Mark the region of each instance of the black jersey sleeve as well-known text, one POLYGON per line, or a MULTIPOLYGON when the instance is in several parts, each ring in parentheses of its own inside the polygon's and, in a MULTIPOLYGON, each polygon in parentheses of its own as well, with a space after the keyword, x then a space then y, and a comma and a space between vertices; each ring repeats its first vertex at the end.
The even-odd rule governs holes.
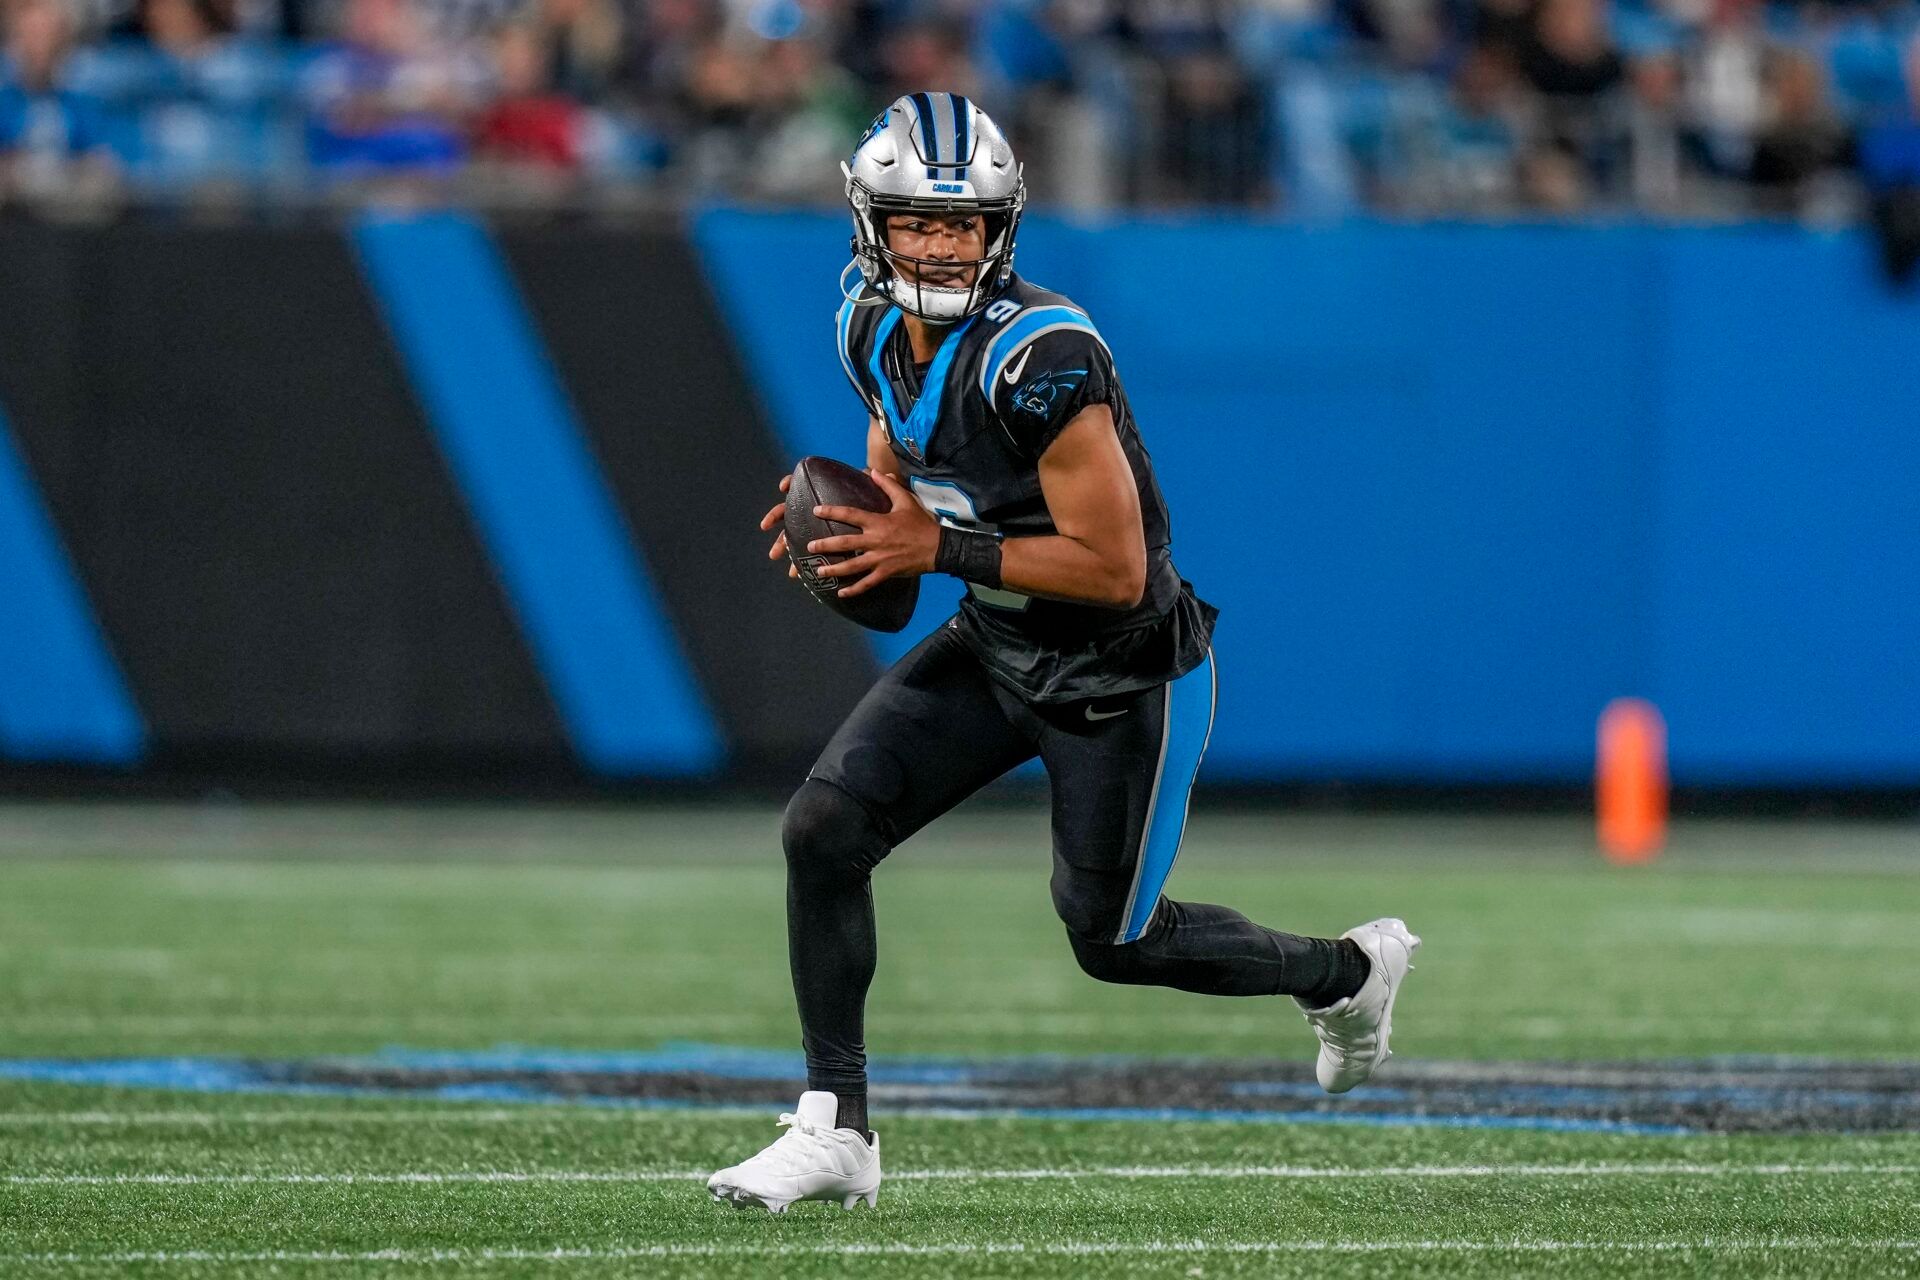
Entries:
MULTIPOLYGON (((874 328, 872 313, 878 309, 849 300, 844 302, 836 318, 836 338, 842 368, 869 415, 880 416, 881 408, 876 389, 872 387, 866 371, 869 344, 874 328)), ((865 293, 863 284, 856 293, 856 297, 865 293)))
POLYGON ((1118 385, 1110 354, 1100 336, 1090 326, 1056 327, 1017 347, 996 362, 988 389, 991 405, 1014 445, 1029 457, 1038 458, 1077 415, 1090 406, 1113 403, 1118 385))

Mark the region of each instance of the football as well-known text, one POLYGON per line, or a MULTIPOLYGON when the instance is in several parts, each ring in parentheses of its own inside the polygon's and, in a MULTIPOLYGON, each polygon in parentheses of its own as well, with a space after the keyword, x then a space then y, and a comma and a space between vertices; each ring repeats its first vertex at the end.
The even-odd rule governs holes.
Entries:
POLYGON ((887 633, 901 631, 911 619, 917 603, 919 578, 889 580, 851 599, 837 595, 837 589, 860 579, 823 577, 818 571, 824 566, 848 558, 851 553, 813 554, 804 549, 814 539, 859 532, 855 526, 816 517, 813 512, 815 505, 838 505, 874 511, 888 511, 891 505, 885 492, 866 472, 828 457, 809 456, 800 461, 793 472, 783 520, 789 554, 802 582, 815 599, 862 626, 887 633))

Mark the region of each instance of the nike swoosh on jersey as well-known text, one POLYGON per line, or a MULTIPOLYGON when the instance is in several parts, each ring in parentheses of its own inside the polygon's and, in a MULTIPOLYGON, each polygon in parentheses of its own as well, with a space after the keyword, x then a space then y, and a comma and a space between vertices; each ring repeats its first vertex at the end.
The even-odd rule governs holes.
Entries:
POLYGON ((1030 344, 1022 352, 1018 361, 1004 371, 1003 376, 1008 385, 1016 385, 1032 352, 1033 348, 1030 344))
POLYGON ((1097 712, 1090 703, 1085 709, 1086 718, 1090 721, 1098 721, 1121 716, 1127 713, 1128 709, 1124 707, 1118 710, 1106 712, 1097 712))

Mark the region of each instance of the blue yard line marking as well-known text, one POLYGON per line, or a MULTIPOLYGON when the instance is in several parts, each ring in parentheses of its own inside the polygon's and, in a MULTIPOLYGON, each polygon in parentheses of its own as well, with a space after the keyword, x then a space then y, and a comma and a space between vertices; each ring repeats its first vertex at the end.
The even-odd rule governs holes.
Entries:
POLYGON ((137 1058, 133 1059, 53 1059, 0 1061, 0 1077, 22 1080, 37 1080, 72 1084, 124 1087, 167 1088, 198 1092, 255 1092, 267 1090, 255 1065, 244 1060, 209 1058, 137 1058))
MULTIPOLYGON (((292 1065, 234 1058, 174 1058, 0 1060, 0 1078, 128 1088, 153 1088, 193 1092, 416 1099, 605 1107, 655 1111, 738 1111, 748 1104, 569 1094, 524 1081, 475 1081, 416 1088, 306 1082, 286 1075, 292 1065)), ((931 1117, 1009 1116, 1042 1119, 1106 1121, 1180 1121, 1534 1130, 1676 1136, 1694 1131, 1686 1127, 1582 1117, 1512 1115, 1339 1112, 1308 1109, 1285 1111, 1221 1108, 1169 1108, 997 1106, 989 1102, 979 1108, 909 1104, 888 1108, 898 1114, 931 1117)), ((390 1050, 363 1061, 366 1065, 566 1072, 699 1070, 707 1074, 792 1081, 804 1073, 797 1054, 681 1044, 650 1053, 581 1053, 508 1049, 470 1053, 428 1053, 390 1050)), ((990 1069, 1014 1076, 1025 1066, 1040 1070, 1062 1059, 1042 1058, 1001 1063, 929 1058, 901 1060, 879 1066, 870 1074, 882 1101, 888 1084, 959 1084, 990 1069)), ((357 1060, 322 1060, 343 1067, 357 1060)), ((1374 1091, 1376 1100, 1386 1100, 1386 1091, 1374 1091)))
POLYGON ((49 515, 14 444, 4 413, 0 413, 0 582, 5 586, 0 608, 0 757, 23 761, 131 766, 146 753, 146 729, 49 515))
MULTIPOLYGON (((1776 1090, 1748 1084, 1663 1084, 1656 1064, 1644 1087, 1531 1084, 1520 1081, 1410 1078, 1370 1089, 1355 1099, 1331 1101, 1306 1081, 1212 1080, 1225 1105, 1083 1107, 1047 1104, 1031 1090, 1057 1086, 1064 1072, 1179 1070, 1182 1061, 1115 1055, 974 1059, 932 1056, 886 1058, 869 1069, 876 1100, 891 1114, 935 1118, 996 1116, 1089 1121, 1187 1121, 1262 1124, 1315 1124, 1658 1135, 1699 1133, 1691 1124, 1654 1122, 1647 1112, 1665 1122, 1671 1106, 1704 1103, 1747 1109, 1810 1101, 1838 1109, 1914 1101, 1909 1090, 1823 1089, 1789 1075, 1776 1090), (1240 1098, 1268 1097, 1300 1104, 1263 1109, 1233 1105, 1240 1098)), ((187 1057, 0 1060, 0 1078, 178 1091, 534 1104, 659 1111, 742 1112, 775 1105, 804 1077, 803 1060, 795 1051, 674 1042, 639 1052, 592 1052, 505 1045, 482 1051, 423 1051, 392 1047, 372 1056, 283 1061, 187 1057), (770 1086, 765 1100, 747 1093, 725 1102, 669 1097, 570 1092, 542 1076, 572 1076, 575 1088, 593 1074, 627 1075, 623 1087, 643 1086, 643 1077, 693 1074, 718 1079, 764 1081, 770 1086), (385 1083, 353 1078, 353 1072, 473 1072, 475 1079, 385 1083), (522 1078, 486 1079, 487 1072, 522 1078)), ((1672 1072, 1768 1067, 1812 1071, 1825 1064, 1812 1060, 1713 1059, 1672 1065, 1672 1072)), ((1193 1067, 1217 1074, 1221 1064, 1194 1062, 1193 1067)))
MULTIPOLYGON (((1573 1086, 1541 1086, 1514 1084, 1483 1092, 1497 1101, 1519 1105, 1530 1104, 1554 1106, 1614 1106, 1630 1099, 1655 1101, 1673 1105, 1713 1103, 1740 1109, 1770 1110, 1781 1105, 1781 1092, 1742 1086, 1711 1086, 1654 1087, 1630 1090, 1617 1088, 1573 1086)), ((1817 1090, 1817 1100, 1824 1106, 1847 1107, 1871 1106, 1887 1102, 1886 1096, 1860 1091, 1822 1089, 1817 1090)))
POLYGON ((636 546, 504 263, 480 224, 460 214, 415 217, 365 216, 354 224, 353 239, 365 274, 494 563, 575 748, 588 767, 606 776, 693 775, 711 771, 723 761, 721 736, 636 550, 636 546))
MULTIPOLYGON (((675 1043, 650 1052, 580 1052, 505 1048, 476 1052, 427 1052, 388 1050, 376 1056, 377 1064, 427 1070, 484 1070, 594 1074, 693 1072, 718 1078, 785 1081, 805 1076, 804 1060, 790 1052, 675 1043)), ((984 1064, 978 1060, 915 1058, 870 1063, 869 1080, 875 1084, 956 1085, 978 1080, 984 1064)))
MULTIPOLYGON (((630 1098, 561 1093, 518 1082, 475 1082, 416 1089, 306 1083, 271 1079, 245 1060, 193 1059, 148 1059, 108 1061, 0 1061, 0 1077, 72 1084, 164 1089, 193 1092, 377 1098, 583 1106, 654 1111, 738 1111, 754 1107, 745 1103, 708 1103, 659 1098, 630 1098)), ((892 1114, 931 1118, 1013 1117, 1039 1119, 1101 1121, 1168 1121, 1535 1130, 1652 1135, 1685 1135, 1694 1131, 1681 1126, 1551 1116, 1431 1115, 1426 1114, 1171 1108, 1100 1108, 992 1106, 973 1108, 908 1105, 888 1108, 892 1114)))
MULTIPOLYGON (((1236 1096, 1317 1099, 1326 1095, 1317 1083, 1273 1081, 1235 1082, 1225 1087, 1225 1092, 1236 1096)), ((1370 1101, 1406 1101, 1414 1096, 1409 1090, 1369 1084, 1365 1096, 1370 1101)))

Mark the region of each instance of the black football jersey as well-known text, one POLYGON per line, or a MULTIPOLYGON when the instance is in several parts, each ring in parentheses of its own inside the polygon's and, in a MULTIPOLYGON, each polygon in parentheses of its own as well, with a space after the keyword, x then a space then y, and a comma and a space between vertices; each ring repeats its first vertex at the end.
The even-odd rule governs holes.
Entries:
POLYGON ((1064 702, 1123 693, 1166 682, 1196 667, 1206 656, 1215 614, 1179 575, 1170 557, 1170 519, 1109 350, 1086 313, 1066 298, 1014 277, 983 311, 951 328, 930 365, 916 367, 901 310, 869 301, 845 303, 838 316, 841 363, 869 413, 883 422, 893 452, 919 501, 944 522, 1009 538, 1056 534, 1037 474, 1040 455, 1083 408, 1107 404, 1137 485, 1147 552, 1147 586, 1141 603, 1127 611, 1051 600, 970 584, 954 626, 992 674, 1030 702, 1064 702))

